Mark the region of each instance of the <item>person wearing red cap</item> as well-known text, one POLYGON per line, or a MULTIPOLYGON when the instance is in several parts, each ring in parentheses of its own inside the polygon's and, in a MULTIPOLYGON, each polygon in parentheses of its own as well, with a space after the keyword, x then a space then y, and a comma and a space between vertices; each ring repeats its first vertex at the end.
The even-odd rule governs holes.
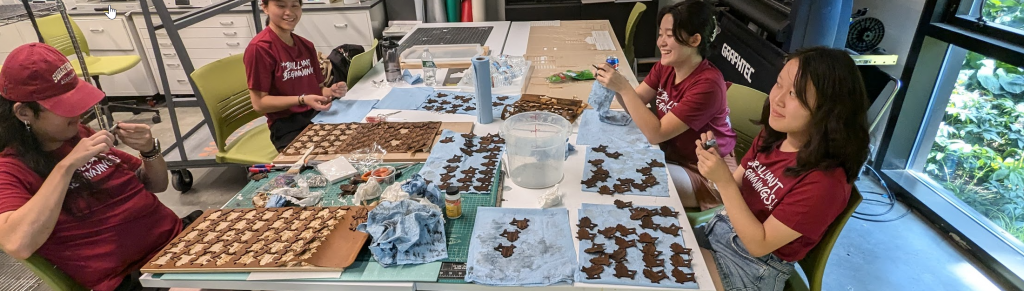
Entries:
POLYGON ((346 96, 348 86, 342 81, 327 87, 322 86, 326 77, 322 73, 314 44, 293 32, 302 14, 302 0, 261 0, 261 7, 268 17, 269 27, 253 38, 245 50, 243 58, 246 69, 250 97, 254 110, 266 115, 271 134, 271 140, 277 150, 282 150, 311 123, 317 112, 329 110, 334 99, 346 96))
POLYGON ((165 191, 168 183, 167 165, 160 154, 159 142, 152 136, 149 125, 120 123, 114 132, 96 131, 80 123, 81 116, 104 97, 103 92, 78 77, 69 60, 54 48, 42 43, 29 43, 14 49, 7 58, 0 78, 0 174, 0 248, 13 257, 24 260, 35 253, 46 259, 81 285, 94 290, 139 290, 137 279, 131 279, 145 263, 183 229, 183 222, 152 193, 165 191), (112 147, 115 138, 138 153, 139 157, 112 147))

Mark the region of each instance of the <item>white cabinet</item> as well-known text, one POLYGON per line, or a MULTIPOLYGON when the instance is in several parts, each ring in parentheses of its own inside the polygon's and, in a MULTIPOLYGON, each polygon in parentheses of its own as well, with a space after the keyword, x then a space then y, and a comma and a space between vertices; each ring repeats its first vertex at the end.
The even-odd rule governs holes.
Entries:
MULTIPOLYGON (((0 53, 4 56, 0 60, 0 64, 2 64, 7 55, 14 49, 23 44, 28 42, 21 34, 18 27, 17 27, 20 23, 10 25, 0 26, 0 49, 0 53)), ((34 34, 29 37, 36 38, 34 34)))
POLYGON ((301 20, 296 28, 295 33, 310 40, 317 47, 336 47, 343 44, 356 44, 369 47, 372 44, 373 36, 368 12, 311 12, 309 13, 304 13, 301 20))
POLYGON ((99 50, 106 51, 134 51, 135 47, 131 35, 124 18, 116 18, 112 20, 103 17, 102 19, 94 18, 90 18, 74 17, 74 19, 85 36, 91 51, 99 50))
MULTIPOLYGON (((146 69, 146 58, 138 46, 124 17, 119 17, 112 20, 101 14, 91 15, 78 14, 70 16, 78 25, 86 39, 91 55, 99 57, 106 56, 139 55, 142 59, 139 64, 124 72, 111 76, 100 76, 100 84, 104 92, 109 96, 148 96, 156 93, 155 86, 152 76, 146 69)), ((74 60, 77 58, 73 55, 68 58, 74 60)))

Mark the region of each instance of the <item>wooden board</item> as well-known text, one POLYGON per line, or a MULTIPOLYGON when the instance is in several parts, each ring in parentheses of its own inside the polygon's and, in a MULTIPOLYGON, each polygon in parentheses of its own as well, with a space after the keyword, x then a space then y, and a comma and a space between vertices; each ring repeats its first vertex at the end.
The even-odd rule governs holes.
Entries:
MULTIPOLYGON (((424 162, 430 154, 429 147, 426 151, 410 153, 387 153, 384 157, 384 162, 424 162)), ((471 122, 442 122, 440 128, 435 134, 431 147, 439 141, 441 132, 446 129, 460 133, 472 133, 475 124, 471 122)), ((293 164, 297 162, 301 159, 301 155, 286 155, 283 153, 272 161, 276 164, 293 164)), ((331 155, 310 155, 306 160, 313 161, 329 161, 341 156, 349 157, 349 154, 335 154, 331 155)))
POLYGON ((366 233, 355 231, 355 226, 365 221, 370 208, 361 206, 299 208, 301 207, 209 210, 176 237, 142 268, 142 272, 153 273, 198 273, 284 271, 340 271, 352 264, 370 236, 366 233), (319 235, 308 226, 319 225, 327 226, 327 222, 337 223, 325 228, 327 234, 319 235), (312 237, 301 237, 306 232, 314 233, 312 237), (228 227, 219 226, 226 222, 228 227))

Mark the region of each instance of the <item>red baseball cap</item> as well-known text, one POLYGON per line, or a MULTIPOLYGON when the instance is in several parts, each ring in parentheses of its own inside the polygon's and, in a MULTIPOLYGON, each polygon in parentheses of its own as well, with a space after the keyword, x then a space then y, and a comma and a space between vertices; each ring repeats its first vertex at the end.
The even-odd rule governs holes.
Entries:
POLYGON ((96 87, 80 79, 68 59, 56 49, 48 45, 36 42, 22 45, 14 49, 5 60, 3 69, 0 73, 0 96, 8 100, 19 102, 37 102, 42 106, 58 115, 65 117, 75 117, 81 115, 94 105, 104 98, 105 94, 96 87))

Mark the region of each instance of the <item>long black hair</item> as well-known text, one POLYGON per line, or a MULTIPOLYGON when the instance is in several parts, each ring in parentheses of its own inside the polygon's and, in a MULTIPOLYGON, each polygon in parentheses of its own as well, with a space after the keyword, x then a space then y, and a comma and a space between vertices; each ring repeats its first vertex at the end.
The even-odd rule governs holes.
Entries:
MULTIPOLYGON (((59 161, 52 153, 44 151, 42 143, 38 139, 15 114, 14 109, 16 102, 0 97, 0 133, 0 150, 13 150, 17 158, 34 173, 44 180, 49 176, 59 161)), ((64 203, 63 207, 73 215, 85 214, 95 203, 101 203, 111 198, 105 191, 101 191, 82 173, 76 170, 72 176, 70 184, 79 186, 74 189, 69 189, 68 195, 79 195, 88 196, 92 201, 82 201, 88 204, 64 203)), ((37 102, 22 102, 37 116, 42 112, 42 108, 37 102)), ((75 145, 82 138, 76 135, 72 141, 75 145)), ((96 158, 107 159, 105 156, 101 155, 96 158)), ((119 162, 115 167, 123 167, 119 162)))
MULTIPOLYGON (((799 65, 794 82, 795 94, 801 105, 810 112, 809 139, 799 150, 796 165, 786 169, 785 173, 794 176, 816 169, 842 168, 846 174, 847 182, 852 183, 857 177, 868 156, 869 135, 867 121, 868 104, 866 91, 860 72, 850 56, 845 51, 824 47, 814 47, 799 50, 787 57, 786 61, 799 60, 799 65), (813 108, 808 104, 809 84, 814 89, 816 100, 813 108)), ((774 130, 765 120, 762 141, 757 152, 764 153, 769 152, 787 138, 787 134, 774 130)))
POLYGON ((662 8, 659 12, 657 17, 659 26, 665 16, 670 14, 673 19, 672 31, 675 39, 678 43, 689 46, 686 40, 696 34, 701 34, 701 41, 696 47, 703 58, 707 58, 711 52, 711 43, 717 34, 718 26, 715 16, 716 12, 715 8, 711 5, 700 0, 689 0, 662 8))

